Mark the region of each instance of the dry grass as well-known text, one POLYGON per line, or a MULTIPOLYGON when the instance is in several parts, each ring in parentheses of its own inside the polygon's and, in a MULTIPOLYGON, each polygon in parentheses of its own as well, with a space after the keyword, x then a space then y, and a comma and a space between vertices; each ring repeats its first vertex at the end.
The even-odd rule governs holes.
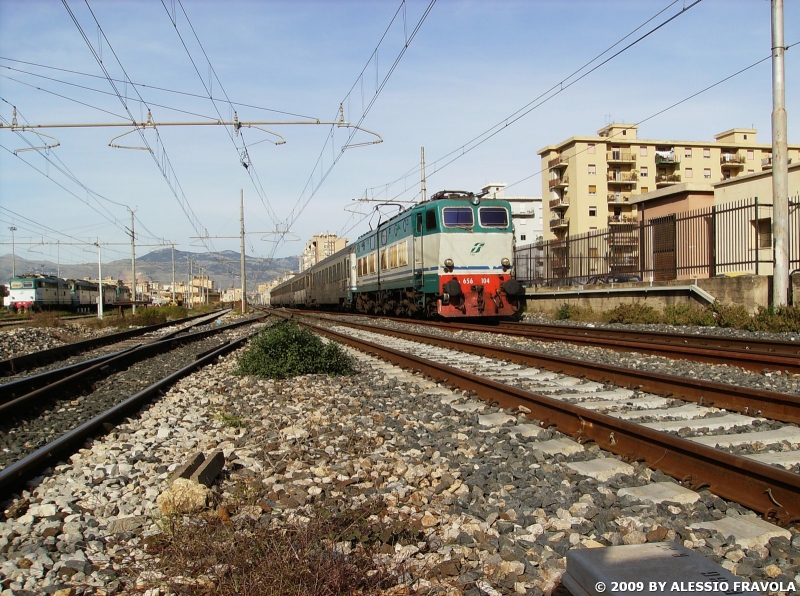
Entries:
POLYGON ((316 505, 301 518, 290 521, 272 515, 270 506, 262 500, 255 505, 243 505, 256 500, 253 494, 245 489, 237 495, 237 504, 222 505, 218 510, 187 522, 177 518, 165 518, 164 533, 146 539, 147 552, 155 557, 148 569, 160 572, 169 588, 177 594, 235 595, 242 596, 315 596, 356 594, 365 595, 378 594, 397 583, 395 575, 374 561, 379 552, 395 552, 391 545, 400 540, 416 539, 415 531, 379 521, 385 505, 378 499, 348 510, 334 501, 316 505))

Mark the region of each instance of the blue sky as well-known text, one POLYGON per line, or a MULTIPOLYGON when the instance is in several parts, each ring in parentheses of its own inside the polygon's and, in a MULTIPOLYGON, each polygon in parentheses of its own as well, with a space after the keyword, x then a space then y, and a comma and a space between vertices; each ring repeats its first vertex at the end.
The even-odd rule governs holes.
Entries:
MULTIPOLYGON (((126 206, 137 209, 139 244, 174 241, 181 250, 203 251, 195 230, 157 165, 164 162, 160 141, 172 167, 167 177, 194 212, 197 226, 212 236, 237 236, 239 189, 244 189, 246 228, 257 233, 291 229, 276 246, 274 233, 249 235, 247 253, 260 257, 298 255, 303 241, 317 232, 345 233, 352 240, 368 229, 368 220, 345 211, 347 206, 367 211, 375 206, 352 201, 364 195, 413 201, 419 190, 418 172, 386 188, 418 165, 420 147, 426 147, 429 193, 443 188, 474 190, 489 182, 517 183, 508 193, 541 195, 539 148, 574 135, 593 134, 608 121, 638 122, 770 54, 770 3, 765 0, 705 0, 445 168, 448 155, 545 92, 659 12, 668 9, 611 53, 692 3, 662 0, 485 2, 437 0, 361 125, 382 135, 383 144, 348 149, 319 185, 345 140, 346 131, 323 125, 266 127, 286 137, 286 145, 258 142, 272 137, 257 130, 243 130, 256 185, 240 162, 241 140, 222 127, 165 127, 143 133, 156 152, 113 149, 107 143, 126 128, 44 129, 61 143, 47 155, 13 150, 40 144, 34 134, 0 130, 0 208, 0 229, 0 254, 10 252, 10 225, 17 226, 18 255, 26 257, 26 243, 101 239, 109 259, 129 255, 124 227, 130 223, 126 206), (59 158, 83 186, 56 171, 59 158)), ((357 123, 368 103, 428 6, 428 1, 409 0, 399 13, 373 58, 369 59, 400 5, 399 1, 208 2, 165 0, 67 2, 86 38, 61 2, 1 0, 0 15, 0 117, 10 123, 13 104, 30 124, 120 122, 125 112, 119 98, 64 84, 71 83, 113 94, 109 81, 56 70, 63 69, 104 77, 87 39, 113 78, 125 78, 115 53, 131 81, 149 86, 138 90, 158 121, 197 121, 218 117, 203 83, 224 99, 219 83, 232 101, 287 113, 237 106, 240 120, 332 120, 343 100, 346 120, 357 123), (178 30, 200 72, 199 77, 169 17, 174 8, 178 30), (197 94, 200 98, 159 91, 155 87, 197 94), (203 49, 219 79, 213 80, 203 49), (183 7, 203 47, 197 44, 183 7)), ((756 127, 759 142, 770 143, 771 65, 769 61, 639 126, 639 137, 702 140, 733 127, 756 127)), ((788 141, 798 142, 797 47, 786 52, 788 141)), ((786 44, 800 41, 800 2, 786 2, 786 44)), ((117 84, 135 118, 147 114, 130 85, 117 84)), ((79 247, 61 247, 63 261, 91 261, 94 257, 79 247)), ((214 248, 238 250, 238 239, 214 239, 214 248)), ((219 115, 228 120, 232 107, 218 101, 219 115)), ((56 248, 44 245, 32 250, 55 257, 56 248)), ((136 132, 119 141, 142 144, 136 132)), ((358 133, 352 143, 371 140, 367 133, 358 133)))

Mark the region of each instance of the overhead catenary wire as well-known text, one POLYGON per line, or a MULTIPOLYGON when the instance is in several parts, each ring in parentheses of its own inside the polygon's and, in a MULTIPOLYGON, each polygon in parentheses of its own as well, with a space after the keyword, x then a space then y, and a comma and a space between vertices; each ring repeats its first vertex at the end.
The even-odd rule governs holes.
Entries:
MULTIPOLYGON (((145 88, 163 92, 198 98, 209 99, 203 95, 156 86, 124 80, 111 78, 114 82, 125 83, 132 86, 145 88)), ((5 57, 0 57, 0 60, 4 60, 38 67, 82 76, 107 80, 107 77, 61 68, 5 57)), ((245 107, 257 110, 270 112, 312 120, 318 119, 315 117, 249 104, 234 101, 226 100, 225 103, 229 103, 235 106, 245 107)), ((212 101, 223 101, 217 98, 212 98, 212 101)))

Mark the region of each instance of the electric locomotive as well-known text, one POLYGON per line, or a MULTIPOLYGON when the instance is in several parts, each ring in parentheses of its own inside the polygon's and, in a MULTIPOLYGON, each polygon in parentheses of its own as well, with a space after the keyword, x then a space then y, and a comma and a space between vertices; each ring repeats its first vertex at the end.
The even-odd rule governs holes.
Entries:
POLYGON ((514 250, 510 203, 499 199, 480 200, 482 196, 463 191, 440 191, 426 201, 380 223, 376 229, 361 236, 356 242, 272 290, 271 303, 276 306, 309 306, 335 308, 370 314, 383 314, 400 316, 509 318, 519 314, 524 304, 524 289, 514 278, 511 260, 514 250))

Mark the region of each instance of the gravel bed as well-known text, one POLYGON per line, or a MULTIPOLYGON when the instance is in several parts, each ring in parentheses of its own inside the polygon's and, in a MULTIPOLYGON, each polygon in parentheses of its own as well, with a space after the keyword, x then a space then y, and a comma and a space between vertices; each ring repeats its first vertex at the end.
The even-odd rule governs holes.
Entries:
MULTIPOLYGON (((407 524, 412 538, 382 550, 380 562, 403 568, 403 579, 415 593, 484 595, 505 594, 550 595, 565 568, 565 555, 570 549, 674 540, 707 556, 747 580, 800 581, 800 535, 794 528, 788 538, 773 538, 768 544, 742 548, 716 532, 688 528, 693 523, 751 514, 748 510, 703 491, 694 504, 640 502, 617 493, 622 488, 672 480, 637 463, 629 473, 600 482, 578 474, 567 464, 604 456, 595 446, 570 455, 546 456, 536 442, 563 435, 535 427, 523 414, 476 404, 477 411, 457 411, 452 404, 469 404, 472 399, 364 356, 359 356, 359 374, 351 377, 306 376, 277 382, 235 376, 235 354, 183 380, 149 408, 57 467, 7 508, 8 519, 0 524, 0 575, 4 596, 72 590, 74 594, 147 592, 152 595, 169 593, 144 547, 146 537, 162 531, 157 499, 166 488, 170 472, 195 451, 223 450, 227 468, 213 496, 225 501, 244 483, 263 488, 267 507, 245 507, 230 512, 233 525, 255 518, 262 524, 276 524, 304 513, 307 506, 327 498, 354 505, 382 497, 387 517, 407 524), (505 414, 502 424, 486 422, 489 414, 505 414), (241 421, 241 429, 225 425, 231 415, 241 421)), ((195 515, 185 515, 183 523, 195 523, 195 515)), ((214 567, 205 579, 214 582, 214 567)))
MULTIPOLYGON (((708 364, 672 359, 660 356, 649 356, 634 352, 619 352, 599 347, 579 346, 563 342, 545 342, 518 337, 494 334, 490 332, 452 332, 430 327, 414 326, 413 322, 399 323, 392 321, 354 317, 349 319, 363 324, 398 329, 406 329, 410 326, 415 327, 424 333, 445 337, 455 337, 461 340, 473 341, 556 356, 583 360, 596 363, 618 366, 693 379, 700 379, 796 395, 800 395, 800 374, 786 374, 779 371, 759 373, 733 366, 708 364)), ((777 334, 787 339, 790 334, 777 334)))
POLYGON ((553 319, 542 313, 524 313, 522 322, 529 323, 559 325, 574 327, 586 327, 638 331, 647 331, 671 333, 682 333, 690 335, 707 335, 724 337, 751 338, 784 341, 795 341, 800 342, 800 333, 794 332, 774 332, 741 330, 719 327, 687 326, 676 326, 664 324, 632 324, 610 323, 589 323, 577 321, 553 319))
POLYGON ((194 361, 196 355, 221 345, 226 340, 234 340, 248 333, 247 328, 238 328, 179 348, 135 364, 125 370, 99 381, 94 387, 94 391, 88 395, 52 400, 40 407, 27 410, 22 418, 9 417, 0 423, 0 470, 28 455, 61 435, 100 414, 159 380, 194 361))

